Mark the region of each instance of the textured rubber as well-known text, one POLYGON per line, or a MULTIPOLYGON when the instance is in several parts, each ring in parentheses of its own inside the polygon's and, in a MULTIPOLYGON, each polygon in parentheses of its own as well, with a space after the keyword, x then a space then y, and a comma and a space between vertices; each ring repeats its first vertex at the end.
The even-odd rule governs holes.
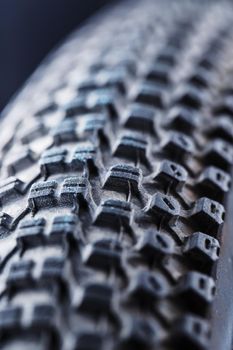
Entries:
POLYGON ((233 8, 230 2, 143 0, 139 1, 125 1, 102 12, 71 37, 46 60, 4 114, 0 130, 1 168, 0 201, 1 206, 0 227, 1 282, 0 287, 0 348, 6 350, 20 349, 107 350, 170 349, 201 350, 210 349, 212 313, 215 308, 215 289, 217 262, 221 254, 222 228, 224 223, 226 196, 230 189, 233 158, 233 93, 232 76, 233 8))

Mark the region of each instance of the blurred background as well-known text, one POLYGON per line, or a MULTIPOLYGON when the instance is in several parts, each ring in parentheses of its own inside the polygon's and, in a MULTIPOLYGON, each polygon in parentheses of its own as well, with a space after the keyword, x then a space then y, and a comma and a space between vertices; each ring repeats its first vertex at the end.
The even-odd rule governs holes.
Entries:
POLYGON ((109 0, 21 0, 0 0, 0 112, 15 92, 16 92, 35 69, 48 52, 71 31, 83 22, 87 18, 93 14, 100 8, 111 1, 109 0))

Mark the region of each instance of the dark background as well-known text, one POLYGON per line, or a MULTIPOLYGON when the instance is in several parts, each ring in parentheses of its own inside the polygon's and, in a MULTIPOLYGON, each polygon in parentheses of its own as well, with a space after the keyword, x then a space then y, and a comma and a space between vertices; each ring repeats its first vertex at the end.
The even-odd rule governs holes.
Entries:
POLYGON ((67 34, 71 31, 103 5, 110 2, 110 0, 0 0, 0 112, 12 95, 18 90, 25 80, 33 71, 49 51, 67 34))

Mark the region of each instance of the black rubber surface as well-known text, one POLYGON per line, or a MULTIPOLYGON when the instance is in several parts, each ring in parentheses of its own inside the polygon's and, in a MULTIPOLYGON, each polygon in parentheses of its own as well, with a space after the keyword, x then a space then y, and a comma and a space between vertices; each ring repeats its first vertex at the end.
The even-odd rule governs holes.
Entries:
MULTIPOLYGON (((1 349, 60 349, 64 350, 159 349, 210 349, 211 332, 216 331, 212 316, 218 308, 215 301, 217 261, 221 256, 222 231, 226 212, 226 195, 230 191, 233 156, 233 107, 232 64, 233 19, 231 2, 184 1, 174 2, 164 1, 126 1, 102 13, 73 35, 43 64, 5 113, 0 130, 1 167, 0 202, 1 206, 0 229, 1 236, 0 249, 1 262, 0 335, 1 349)), ((226 320, 225 310, 221 316, 223 324, 226 320)), ((230 294, 226 303, 232 303, 230 294)))

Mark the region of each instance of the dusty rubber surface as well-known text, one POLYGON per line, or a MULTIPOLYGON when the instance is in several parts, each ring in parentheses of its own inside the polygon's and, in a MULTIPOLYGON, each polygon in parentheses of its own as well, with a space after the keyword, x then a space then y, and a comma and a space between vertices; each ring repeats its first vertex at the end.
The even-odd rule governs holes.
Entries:
POLYGON ((232 6, 229 2, 143 1, 125 1, 118 5, 107 9, 74 34, 41 66, 6 112, 0 126, 1 170, 0 198, 1 210, 0 231, 1 235, 0 250, 1 261, 0 336, 1 349, 59 349, 63 350, 160 349, 210 349, 212 314, 215 307, 216 273, 218 259, 221 254, 222 231, 226 212, 226 196, 230 189, 233 157, 233 112, 232 61, 233 23, 232 6))

